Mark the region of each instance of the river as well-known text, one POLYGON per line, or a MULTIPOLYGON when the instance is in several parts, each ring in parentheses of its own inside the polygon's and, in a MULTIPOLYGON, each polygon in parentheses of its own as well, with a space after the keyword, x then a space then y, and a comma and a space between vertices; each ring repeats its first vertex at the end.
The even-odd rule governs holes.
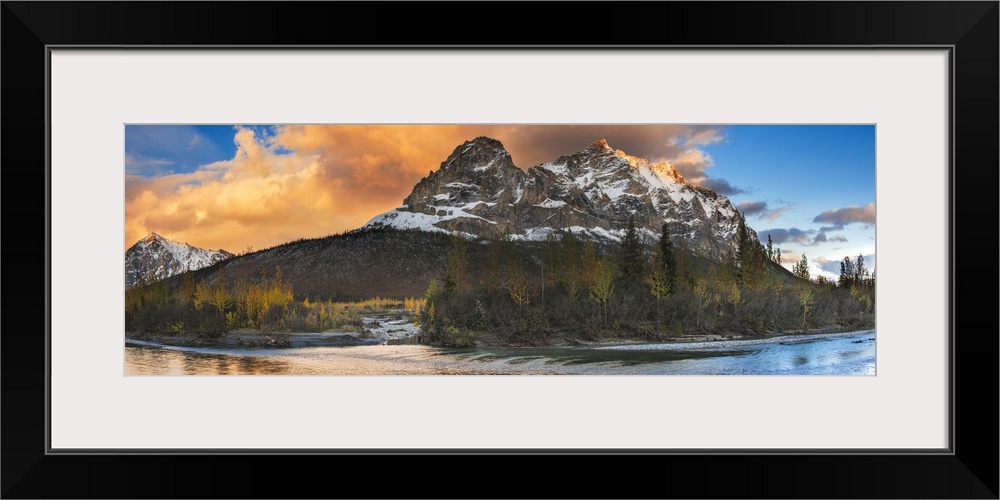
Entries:
POLYGON ((129 341, 125 347, 125 374, 130 375, 419 375, 442 374, 464 375, 483 374, 651 375, 875 375, 875 330, 857 332, 781 337, 757 340, 735 340, 693 343, 653 343, 595 346, 515 348, 511 347, 443 348, 420 345, 376 345, 341 347, 250 348, 176 347, 129 341))

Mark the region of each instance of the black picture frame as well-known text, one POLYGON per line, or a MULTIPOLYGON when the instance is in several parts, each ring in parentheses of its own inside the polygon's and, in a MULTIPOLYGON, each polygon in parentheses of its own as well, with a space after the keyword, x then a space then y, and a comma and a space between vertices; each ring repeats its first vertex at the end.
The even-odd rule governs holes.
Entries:
POLYGON ((4 295, 8 327, 2 336, 2 494, 4 498, 191 497, 297 498, 319 496, 380 497, 517 497, 890 498, 998 498, 997 316, 994 309, 973 306, 972 296, 991 304, 996 295, 997 259, 993 258, 998 200, 999 2, 689 2, 603 4, 563 3, 546 13, 535 4, 446 4, 210 2, 3 2, 2 9, 3 138, 2 159, 8 190, 5 216, 8 240, 2 251, 8 265, 8 283, 20 291, 4 295), (211 454, 49 454, 46 440, 49 243, 47 181, 48 47, 183 46, 220 48, 341 45, 446 46, 547 45, 554 26, 577 46, 614 50, 615 46, 756 47, 950 47, 952 78, 952 158, 951 255, 952 445, 949 453, 691 453, 687 454, 474 452, 456 453, 367 453, 355 455, 223 453, 211 454), (483 485, 480 491, 468 491, 455 478, 470 479, 483 485))

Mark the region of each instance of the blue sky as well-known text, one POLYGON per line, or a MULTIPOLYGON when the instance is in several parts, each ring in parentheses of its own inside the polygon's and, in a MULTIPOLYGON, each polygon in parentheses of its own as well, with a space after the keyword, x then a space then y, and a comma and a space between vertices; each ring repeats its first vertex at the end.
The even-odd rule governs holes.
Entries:
POLYGON ((200 125, 129 125, 125 126, 126 247, 152 231, 200 247, 240 251, 249 245, 258 249, 296 239, 323 236, 359 227, 376 215, 397 207, 419 179, 438 166, 458 144, 483 134, 501 140, 517 165, 524 169, 582 149, 598 139, 606 139, 610 146, 635 156, 672 163, 690 182, 709 187, 729 197, 765 243, 768 233, 783 252, 786 268, 806 254, 813 275, 837 276, 841 259, 864 254, 868 268, 874 268, 875 240, 875 125, 734 125, 576 125, 572 126, 464 125, 298 125, 274 126, 200 125))
POLYGON ((778 126, 726 126, 723 141, 701 147, 712 157, 711 177, 724 180, 736 188, 728 196, 746 215, 749 223, 765 242, 769 232, 782 250, 790 251, 785 258, 806 255, 813 265, 813 273, 829 276, 839 273, 839 261, 848 256, 865 255, 867 267, 872 268, 875 250, 874 209, 875 195, 875 125, 800 125, 778 126))
POLYGON ((166 173, 190 173, 205 165, 233 158, 236 151, 234 136, 236 129, 233 125, 125 125, 125 170, 126 174, 145 175, 162 175, 166 173))

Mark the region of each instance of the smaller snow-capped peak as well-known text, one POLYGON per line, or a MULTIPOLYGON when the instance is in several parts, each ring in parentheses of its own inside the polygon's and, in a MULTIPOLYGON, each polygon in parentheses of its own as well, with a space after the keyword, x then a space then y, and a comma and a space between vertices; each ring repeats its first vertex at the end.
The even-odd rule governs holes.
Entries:
POLYGON ((207 251, 193 247, 187 243, 177 242, 164 237, 152 231, 150 234, 138 241, 133 247, 138 246, 144 249, 148 249, 154 247, 159 247, 173 255, 179 259, 192 253, 192 251, 207 251))
POLYGON ((234 256, 225 250, 210 250, 198 248, 187 243, 175 242, 152 231, 150 234, 142 238, 125 252, 126 279, 126 287, 134 286, 141 281, 147 283, 164 279, 174 275, 203 268, 234 256))

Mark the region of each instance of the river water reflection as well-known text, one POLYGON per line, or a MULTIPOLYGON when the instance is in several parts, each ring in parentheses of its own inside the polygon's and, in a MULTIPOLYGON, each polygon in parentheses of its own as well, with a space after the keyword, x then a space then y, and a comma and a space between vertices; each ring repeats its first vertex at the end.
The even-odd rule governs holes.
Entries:
POLYGON ((875 375, 875 331, 868 330, 841 334, 786 337, 755 341, 731 341, 679 344, 665 343, 570 347, 449 349, 417 345, 384 345, 341 347, 307 347, 284 349, 183 348, 131 342, 125 346, 125 374, 132 375, 364 375, 492 374, 695 375, 719 374, 746 375, 784 374, 789 375, 875 375))

